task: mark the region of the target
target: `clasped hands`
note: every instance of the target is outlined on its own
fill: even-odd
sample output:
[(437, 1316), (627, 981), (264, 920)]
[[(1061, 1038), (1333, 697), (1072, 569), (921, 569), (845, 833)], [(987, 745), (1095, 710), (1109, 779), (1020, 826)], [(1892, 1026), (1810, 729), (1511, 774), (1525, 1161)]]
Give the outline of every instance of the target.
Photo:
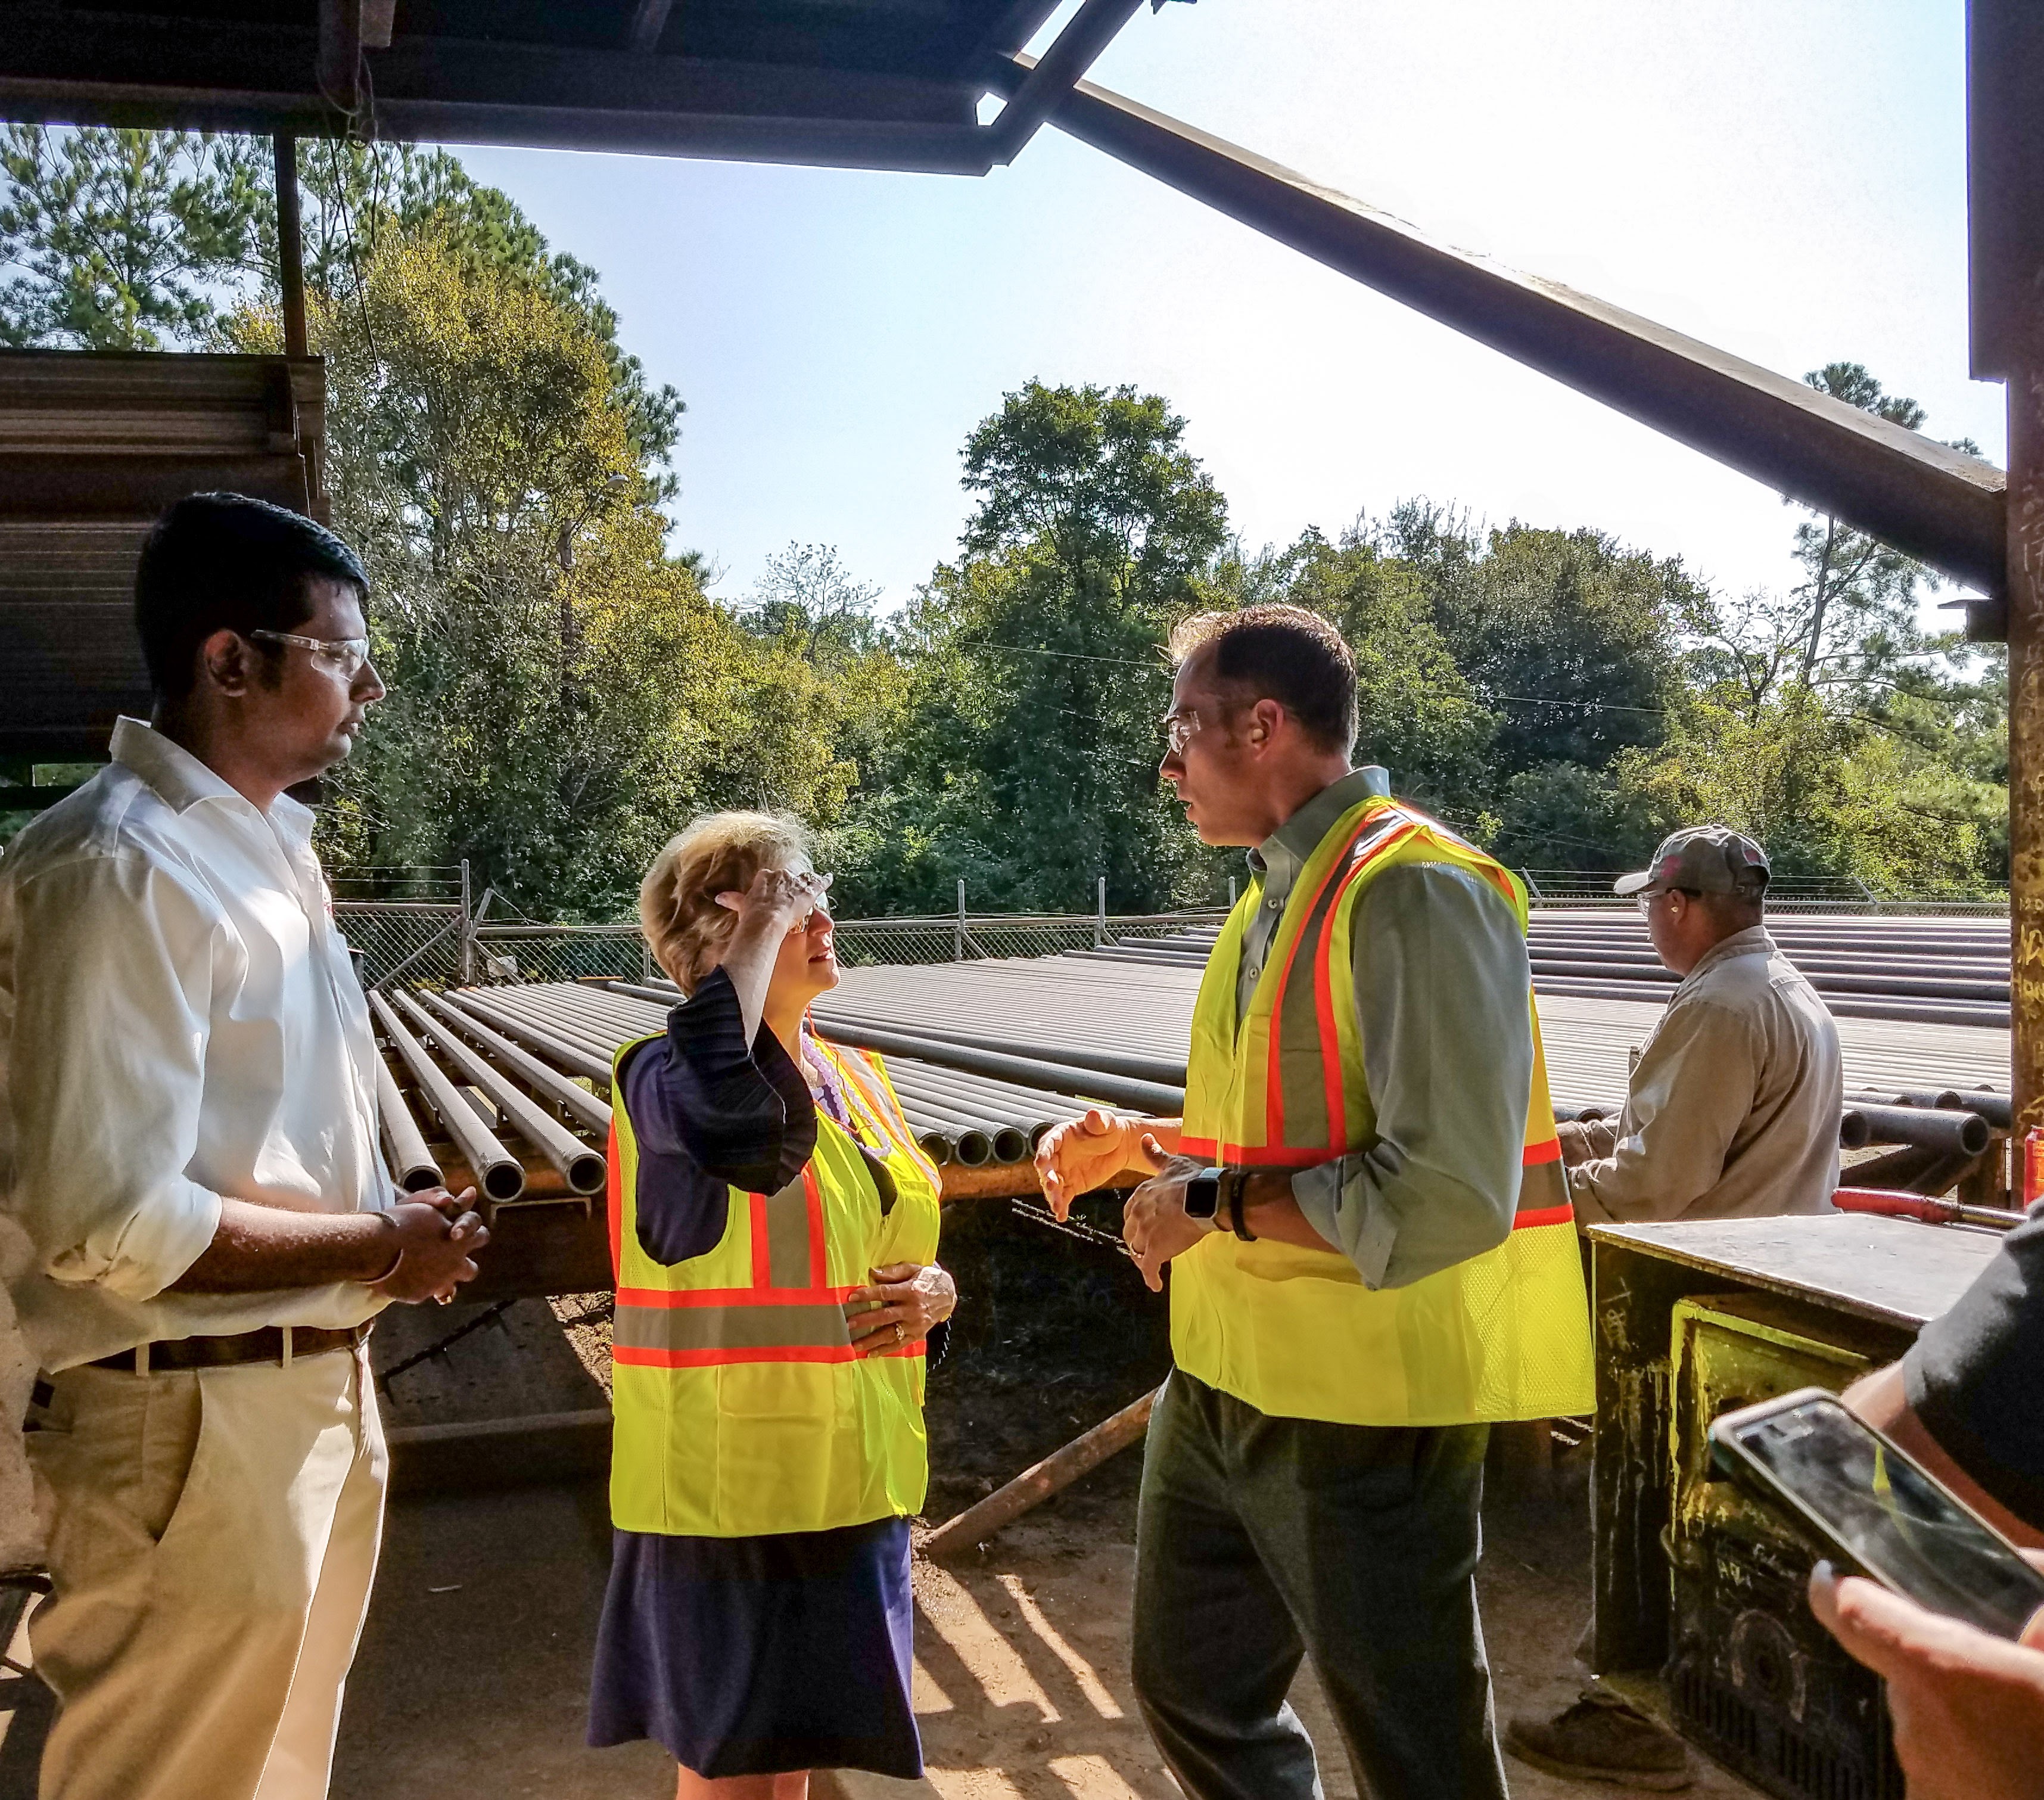
[(471, 1187), (456, 1196), (440, 1187), (411, 1194), (381, 1215), (394, 1240), (395, 1260), (382, 1275), (369, 1283), (371, 1290), (399, 1302), (417, 1303), (429, 1299), (446, 1305), (460, 1284), (473, 1279), (479, 1271), (472, 1256), (490, 1241), (490, 1233), (471, 1206), (476, 1193)]
[(862, 1356), (878, 1355), (902, 1344), (924, 1339), (933, 1326), (952, 1314), (958, 1300), (953, 1278), (939, 1266), (904, 1262), (871, 1269), (872, 1283), (853, 1288), (843, 1302), (851, 1344)]
[(1215, 1221), (1192, 1219), (1185, 1213), (1185, 1183), (1204, 1166), (1197, 1159), (1173, 1155), (1140, 1123), (1094, 1108), (1080, 1119), (1057, 1125), (1042, 1139), (1035, 1160), (1043, 1192), (1055, 1217), (1063, 1221), (1077, 1195), (1110, 1185), (1124, 1172), (1141, 1172), (1147, 1177), (1134, 1189), (1124, 1206), (1122, 1235), (1147, 1283), (1154, 1292), (1162, 1290), (1163, 1265), (1216, 1229)]

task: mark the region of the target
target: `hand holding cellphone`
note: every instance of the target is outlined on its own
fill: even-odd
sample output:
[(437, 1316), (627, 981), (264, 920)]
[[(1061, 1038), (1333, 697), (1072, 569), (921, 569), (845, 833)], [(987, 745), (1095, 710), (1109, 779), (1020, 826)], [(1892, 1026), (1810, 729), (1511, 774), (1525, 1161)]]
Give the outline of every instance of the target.
[(1755, 1494), (1788, 1513), (1826, 1544), (1838, 1562), (1919, 1604), (2011, 1641), (2044, 1604), (2044, 1579), (2015, 1547), (1885, 1437), (1864, 1423), (1823, 1389), (1812, 1387), (1722, 1415), (1709, 1428), (1714, 1466)]

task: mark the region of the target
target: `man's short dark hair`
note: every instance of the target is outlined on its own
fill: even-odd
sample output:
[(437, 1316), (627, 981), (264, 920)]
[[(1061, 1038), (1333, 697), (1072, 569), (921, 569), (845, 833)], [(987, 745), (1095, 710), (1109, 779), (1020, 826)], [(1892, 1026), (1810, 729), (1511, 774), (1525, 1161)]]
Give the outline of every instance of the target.
[(175, 502), (154, 525), (142, 549), (136, 576), (135, 618), (152, 687), (159, 697), (180, 699), (194, 687), (198, 648), (217, 630), (291, 632), (313, 616), (308, 581), (318, 577), (350, 584), (365, 598), (370, 585), (362, 563), (340, 538), (310, 518), (263, 501), (231, 492), (193, 495)]
[(1280, 703), (1313, 741), (1325, 748), (1347, 753), (1354, 745), (1358, 728), (1356, 673), (1353, 654), (1328, 620), (1306, 609), (1285, 604), (1262, 604), (1235, 610), (1201, 613), (1182, 621), (1172, 633), (1169, 647), (1174, 664), (1181, 666), (1197, 650), (1211, 651), (1208, 675), (1228, 698), (1243, 704), (1268, 698)]

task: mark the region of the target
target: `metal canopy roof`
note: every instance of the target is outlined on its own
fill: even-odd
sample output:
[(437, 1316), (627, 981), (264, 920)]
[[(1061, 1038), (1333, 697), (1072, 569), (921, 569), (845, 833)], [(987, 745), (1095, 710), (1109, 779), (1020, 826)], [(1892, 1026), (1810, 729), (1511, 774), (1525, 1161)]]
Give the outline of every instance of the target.
[[(0, 117), (46, 122), (428, 139), (977, 175), (1012, 156), (1028, 135), (1017, 118), (982, 127), (975, 113), (989, 71), (1012, 58), (1054, 12), (1057, 0), (0, 0)], [(1046, 84), (1067, 89), (1142, 0), (1089, 0), (1048, 56)]]

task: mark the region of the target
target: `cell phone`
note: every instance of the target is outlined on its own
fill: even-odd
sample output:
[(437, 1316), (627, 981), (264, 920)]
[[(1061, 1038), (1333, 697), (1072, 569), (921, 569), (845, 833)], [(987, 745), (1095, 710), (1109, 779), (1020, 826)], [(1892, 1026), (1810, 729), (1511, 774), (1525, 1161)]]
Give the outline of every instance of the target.
[(1828, 1391), (1813, 1387), (1721, 1415), (1709, 1428), (1714, 1467), (1788, 1514), (1825, 1544), (1838, 1562), (1933, 1611), (1959, 1619), (1997, 1637), (2014, 1640), (2044, 1602), (2044, 1576), (2025, 1561), (2013, 1545), (1886, 1437), (1861, 1421)]

